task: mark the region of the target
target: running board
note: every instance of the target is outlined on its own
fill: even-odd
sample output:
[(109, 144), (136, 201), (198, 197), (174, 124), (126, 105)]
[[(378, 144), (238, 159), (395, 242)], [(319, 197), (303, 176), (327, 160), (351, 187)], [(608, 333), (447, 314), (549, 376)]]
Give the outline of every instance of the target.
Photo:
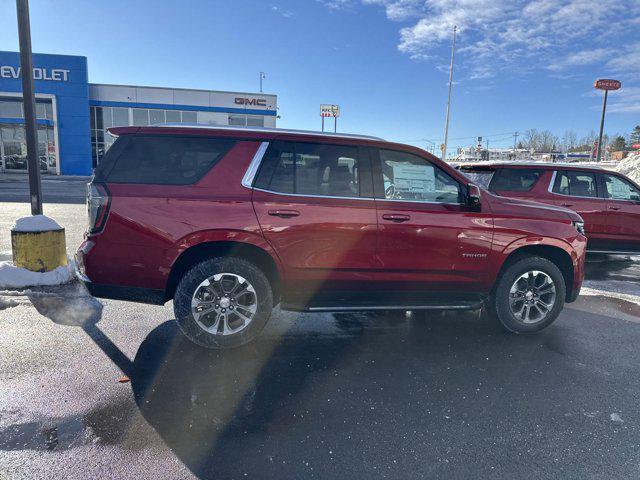
[(629, 251), (607, 250), (591, 250), (587, 249), (587, 254), (600, 254), (611, 255), (634, 256), (640, 256), (640, 251)]
[(315, 303), (306, 306), (287, 303), (281, 304), (282, 310), (314, 312), (343, 312), (366, 311), (397, 310), (475, 310), (480, 309), (483, 305), (483, 300), (476, 300), (472, 301), (463, 301), (449, 304), (440, 302), (440, 303), (402, 304), (395, 304), (385, 305), (365, 303), (356, 303), (337, 305), (328, 303), (324, 304)]

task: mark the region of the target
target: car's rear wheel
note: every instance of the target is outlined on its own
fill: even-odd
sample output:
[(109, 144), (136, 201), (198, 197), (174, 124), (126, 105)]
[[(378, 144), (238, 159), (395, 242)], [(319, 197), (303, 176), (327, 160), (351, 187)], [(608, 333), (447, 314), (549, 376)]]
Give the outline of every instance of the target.
[(563, 274), (554, 263), (542, 257), (524, 257), (507, 267), (499, 279), (491, 299), (490, 311), (494, 312), (504, 327), (508, 330), (515, 333), (531, 333), (539, 331), (551, 324), (558, 316), (563, 308), (566, 295), (566, 288)]
[(207, 348), (230, 348), (242, 345), (252, 340), (262, 331), (270, 316), (273, 306), (273, 295), (269, 281), (260, 269), (248, 261), (237, 258), (215, 258), (199, 263), (186, 272), (177, 287), (174, 299), (174, 311), (176, 319), (183, 333), (192, 341)]

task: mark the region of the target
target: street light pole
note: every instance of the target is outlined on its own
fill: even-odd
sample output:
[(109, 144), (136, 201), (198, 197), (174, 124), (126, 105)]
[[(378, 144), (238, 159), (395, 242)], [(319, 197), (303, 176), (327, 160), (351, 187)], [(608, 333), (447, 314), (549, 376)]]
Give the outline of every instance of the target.
[(454, 60), (455, 46), (457, 26), (454, 26), (453, 33), (452, 51), (450, 69), (450, 74), (448, 90), (448, 98), (446, 114), (445, 131), (444, 141), (442, 155), (442, 160), (446, 162), (446, 155), (448, 139), (448, 134), (450, 110), (453, 74)]
[(265, 72), (260, 72), (260, 93), (263, 93), (263, 79), (267, 78)]
[(27, 149), (31, 211), (32, 215), (39, 215), (43, 212), (42, 205), (41, 178), (37, 147), (37, 134), (32, 57), (29, 12), (28, 0), (16, 0), (19, 40), (24, 113)]

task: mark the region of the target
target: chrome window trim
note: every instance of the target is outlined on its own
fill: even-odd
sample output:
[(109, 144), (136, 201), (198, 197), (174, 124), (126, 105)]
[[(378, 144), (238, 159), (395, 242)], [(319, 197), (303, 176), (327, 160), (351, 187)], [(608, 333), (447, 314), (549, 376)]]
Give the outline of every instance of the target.
[[(548, 189), (549, 193), (560, 196), (571, 198), (579, 198), (593, 200), (606, 200), (608, 199), (600, 196), (588, 196), (568, 195), (560, 193), (553, 191), (553, 189), (558, 171), (555, 169)], [(599, 173), (594, 172), (590, 172), (584, 171), (584, 173), (589, 173), (595, 176)]]
[(462, 203), (453, 203), (429, 201), (410, 200), (398, 199), (391, 199), (372, 197), (352, 197), (336, 196), (322, 195), (302, 194), (278, 192), (260, 188), (254, 186), (254, 190), (277, 195), (286, 196), (308, 198), (322, 198), (348, 200), (360, 200), (397, 202), (401, 202), (425, 204), (451, 205), (460, 206), (465, 205)]
[(256, 175), (259, 167), (263, 159), (267, 149), (269, 145), (269, 142), (261, 142), (249, 165), (241, 182), (242, 186), (251, 189)]
[(326, 198), (331, 199), (354, 200), (376, 200), (372, 197), (352, 197), (320, 195), (304, 194), (290, 193), (278, 192), (260, 188), (254, 186), (254, 190), (277, 195), (286, 196), (300, 197), (307, 198)]
[(422, 200), (395, 199), (379, 198), (376, 197), (375, 199), (380, 201), (397, 202), (417, 203), (420, 204), (431, 204), (444, 205), (461, 206), (465, 204), (459, 202), (455, 203), (449, 202), (442, 202)]

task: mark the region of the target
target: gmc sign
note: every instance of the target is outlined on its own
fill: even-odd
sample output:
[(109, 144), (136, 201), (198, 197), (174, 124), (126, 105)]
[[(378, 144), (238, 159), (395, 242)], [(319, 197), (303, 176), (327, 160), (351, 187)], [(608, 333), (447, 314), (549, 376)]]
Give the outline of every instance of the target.
[(244, 97), (235, 97), (234, 102), (239, 105), (252, 106), (257, 106), (266, 107), (266, 99), (258, 99), (254, 98), (252, 99)]

